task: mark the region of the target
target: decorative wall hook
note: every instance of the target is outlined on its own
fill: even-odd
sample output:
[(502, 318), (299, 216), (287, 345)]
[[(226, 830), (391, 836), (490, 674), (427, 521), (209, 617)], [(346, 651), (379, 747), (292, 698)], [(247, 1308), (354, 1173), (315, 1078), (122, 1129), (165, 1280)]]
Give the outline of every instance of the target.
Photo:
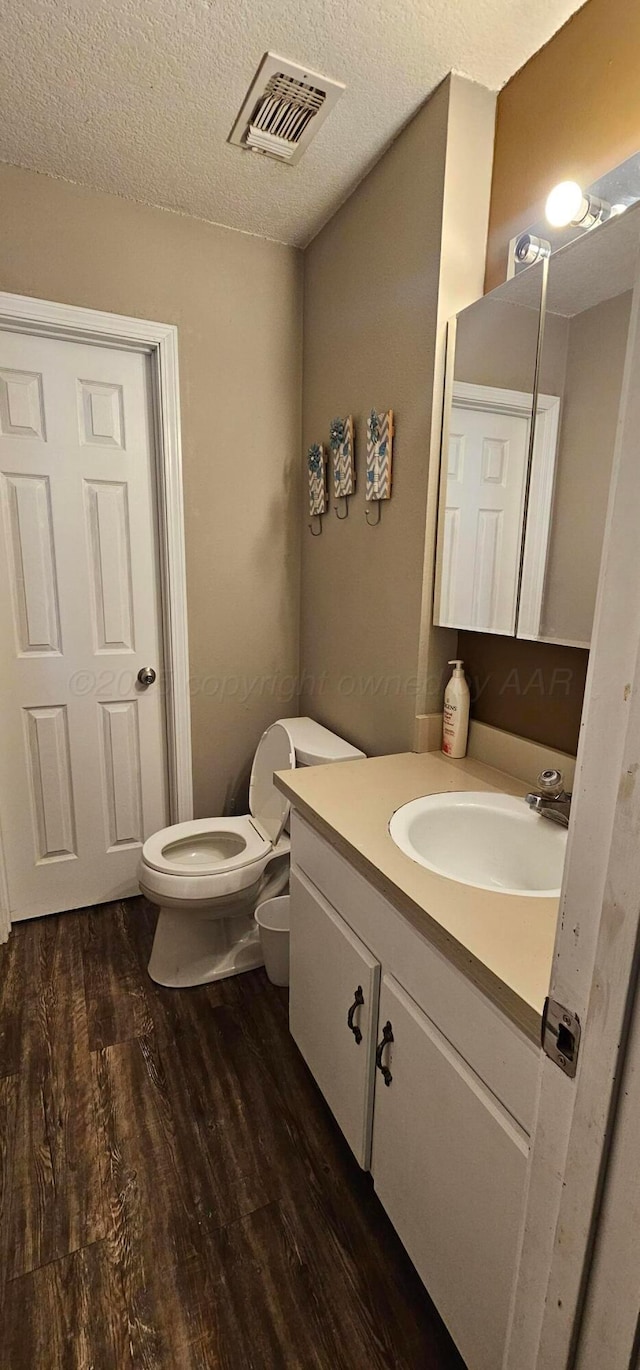
[[(319, 536), (322, 531), (322, 517), (326, 511), (327, 500), (326, 479), (326, 459), (323, 444), (314, 444), (308, 448), (307, 459), (309, 494), (309, 511), (311, 520), (308, 526), (313, 536)], [(318, 519), (320, 525), (314, 529), (314, 519)]]
[(367, 451), (366, 492), (365, 497), (367, 502), (377, 502), (378, 508), (377, 518), (373, 521), (369, 517), (369, 510), (365, 509), (366, 522), (373, 527), (379, 525), (381, 513), (380, 501), (391, 498), (393, 419), (393, 410), (379, 412), (372, 409), (367, 423)]
[[(333, 462), (333, 491), (336, 501), (344, 501), (342, 507), (336, 502), (334, 506), (337, 518), (342, 521), (348, 517), (348, 498), (355, 490), (354, 434), (353, 418), (349, 415), (345, 419), (337, 418), (333, 419), (330, 426), (330, 444)], [(340, 506), (345, 512), (339, 512)]]

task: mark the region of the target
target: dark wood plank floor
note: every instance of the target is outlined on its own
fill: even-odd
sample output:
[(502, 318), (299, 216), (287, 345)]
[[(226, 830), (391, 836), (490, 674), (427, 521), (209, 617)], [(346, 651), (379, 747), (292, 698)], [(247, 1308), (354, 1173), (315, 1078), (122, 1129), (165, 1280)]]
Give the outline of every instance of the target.
[(261, 970), (186, 992), (159, 989), (146, 976), (155, 912), (141, 899), (19, 924), (0, 953), (0, 1363), (7, 1370), (392, 1370), (465, 1370), (374, 1194), (370, 1179), (359, 1170), (288, 1033), (286, 992), (272, 988)]

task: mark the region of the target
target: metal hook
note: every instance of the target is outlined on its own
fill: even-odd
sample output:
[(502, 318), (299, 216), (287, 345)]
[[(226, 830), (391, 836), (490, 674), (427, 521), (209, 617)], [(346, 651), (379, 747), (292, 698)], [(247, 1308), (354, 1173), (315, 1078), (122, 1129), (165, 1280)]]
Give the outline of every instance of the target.
[(348, 516), (349, 511), (348, 496), (346, 495), (338, 497), (344, 500), (344, 508), (345, 512), (341, 514), (338, 511), (340, 506), (337, 502), (334, 506), (336, 516), (340, 521), (344, 521)]
[(311, 516), (319, 519), (319, 526), (317, 530), (318, 531), (314, 531), (313, 522), (308, 523), (308, 527), (313, 537), (317, 537), (321, 535), (322, 531), (322, 516), (318, 514), (318, 515)]
[(380, 522), (381, 516), (381, 502), (379, 499), (376, 501), (378, 513), (376, 521), (372, 523), (368, 516), (369, 512), (367, 508), (365, 508), (365, 517), (366, 521), (369, 526), (373, 527), (377, 526)]

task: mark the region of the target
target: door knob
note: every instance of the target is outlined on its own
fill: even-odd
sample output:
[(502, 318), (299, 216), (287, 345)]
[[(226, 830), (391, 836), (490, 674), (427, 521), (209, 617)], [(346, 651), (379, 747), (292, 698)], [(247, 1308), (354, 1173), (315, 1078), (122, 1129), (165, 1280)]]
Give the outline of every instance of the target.
[(156, 678), (156, 672), (152, 667), (146, 666), (138, 670), (137, 678), (138, 682), (144, 687), (147, 687), (155, 682)]

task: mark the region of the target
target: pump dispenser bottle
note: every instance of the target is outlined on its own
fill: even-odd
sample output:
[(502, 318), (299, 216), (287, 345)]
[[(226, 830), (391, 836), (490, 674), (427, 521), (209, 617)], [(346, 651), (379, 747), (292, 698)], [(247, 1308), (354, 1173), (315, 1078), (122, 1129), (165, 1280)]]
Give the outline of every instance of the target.
[(470, 691), (464, 675), (462, 660), (454, 660), (448, 663), (454, 667), (452, 675), (446, 687), (444, 697), (442, 752), (452, 759), (462, 758), (466, 755), (470, 702)]

